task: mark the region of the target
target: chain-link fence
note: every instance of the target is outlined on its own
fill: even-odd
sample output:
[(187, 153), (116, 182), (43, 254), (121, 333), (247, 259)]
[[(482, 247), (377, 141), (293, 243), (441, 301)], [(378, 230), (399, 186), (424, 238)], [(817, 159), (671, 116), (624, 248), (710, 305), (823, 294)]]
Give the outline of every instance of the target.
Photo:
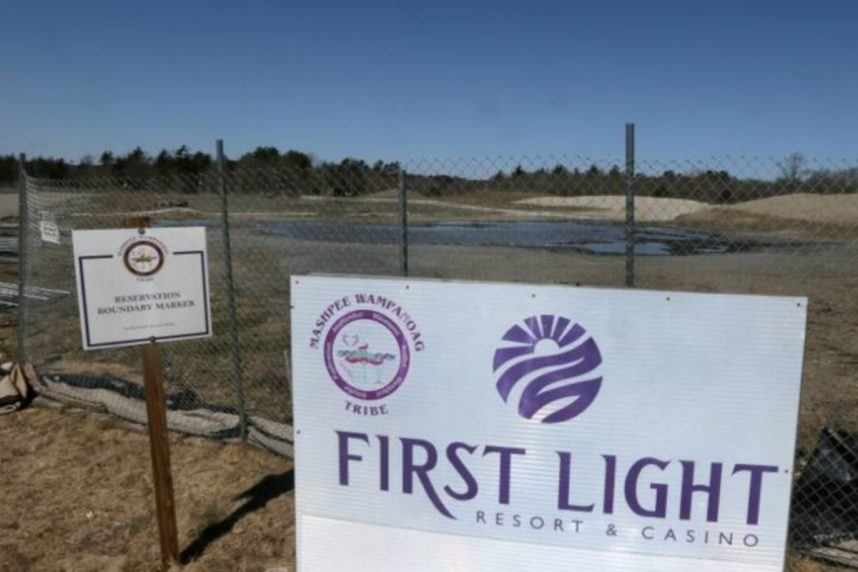
[[(50, 389), (67, 399), (92, 403), (140, 423), (133, 403), (140, 395), (140, 369), (134, 349), (82, 353), (80, 348), (70, 230), (127, 226), (129, 217), (149, 217), (155, 226), (202, 225), (208, 228), (214, 339), (165, 345), (171, 427), (228, 438), (247, 437), (288, 455), (290, 406), (285, 352), (289, 347), (289, 275), (309, 273), (351, 273), (578, 285), (619, 286), (710, 292), (808, 295), (810, 304), (791, 536), (794, 547), (819, 558), (848, 561), (858, 543), (858, 298), (858, 168), (853, 164), (807, 159), (717, 158), (695, 161), (635, 160), (631, 146), (625, 158), (547, 157), (470, 160), (416, 160), (371, 166), (355, 160), (298, 167), (219, 161), (213, 172), (139, 180), (104, 178), (57, 180), (25, 179), (22, 193), (23, 285), (63, 290), (69, 295), (25, 304), (21, 313), (22, 350)], [(43, 239), (41, 222), (55, 223), (61, 231), (59, 243)], [(790, 565), (802, 570), (801, 556), (794, 550)]]

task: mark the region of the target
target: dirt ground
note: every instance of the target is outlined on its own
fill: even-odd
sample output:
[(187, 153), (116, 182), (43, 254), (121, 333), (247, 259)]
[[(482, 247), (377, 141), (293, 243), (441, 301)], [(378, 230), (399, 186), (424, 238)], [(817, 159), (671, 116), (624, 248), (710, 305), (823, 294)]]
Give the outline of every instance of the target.
[[(160, 569), (147, 435), (123, 427), (115, 420), (89, 411), (33, 407), (15, 414), (0, 417), (0, 491), (4, 491), (0, 509), (0, 570), (7, 572), (32, 570), (83, 571), (132, 571)], [(261, 450), (238, 444), (225, 444), (207, 439), (173, 436), (171, 446), (180, 548), (189, 563), (182, 569), (219, 571), (280, 569), (294, 571), (294, 525), (291, 463)]]
[(18, 195), (16, 190), (0, 189), (0, 218), (15, 216), (18, 214)]
[[(157, 556), (146, 436), (91, 412), (35, 408), (0, 419), (0, 490), (10, 502), (0, 503), (0, 570), (153, 570)], [(839, 426), (858, 432), (858, 389), (854, 375), (858, 359), (858, 300), (853, 293), (858, 279), (855, 203), (851, 197), (772, 200), (771, 209), (756, 203), (735, 207), (703, 209), (679, 218), (675, 223), (719, 231), (785, 236), (808, 242), (803, 251), (746, 252), (701, 256), (640, 257), (637, 261), (637, 285), (643, 288), (811, 296), (799, 436), (799, 456), (806, 456), (823, 426), (837, 418)], [(191, 570), (258, 570), (295, 564), (290, 463), (258, 449), (178, 436), (172, 441), (181, 546), (196, 557), (187, 567)], [(288, 347), (288, 304), (270, 305), (270, 300), (288, 300), (288, 275), (312, 272), (353, 272), (394, 275), (399, 271), (397, 245), (259, 238), (247, 227), (234, 229), (234, 262), (239, 282), (239, 308), (249, 364), (249, 403), (275, 403), (271, 414), (285, 409), (270, 397), (274, 370), (281, 371), (283, 348)], [(411, 249), (412, 275), (419, 277), (467, 279), (619, 287), (623, 282), (623, 257), (593, 256), (556, 249), (449, 246), (416, 246)], [(367, 200), (294, 200), (285, 198), (235, 197), (236, 218), (339, 218), (352, 221), (396, 220), (396, 199), (377, 197)], [(117, 371), (128, 363), (125, 354), (82, 355), (69, 349), (78, 345), (75, 303), (71, 297), (44, 314), (30, 333), (33, 350), (43, 350), (44, 363), (60, 371), (83, 361), (101, 371)], [(531, 205), (536, 211), (514, 205), (523, 196), (497, 193), (490, 199), (474, 196), (415, 202), (411, 220), (418, 224), (450, 220), (538, 220), (545, 205)], [(214, 342), (176, 357), (195, 376), (224, 370), (225, 351)], [(80, 217), (92, 204), (72, 205), (62, 221), (76, 227), (104, 225), (101, 215)], [(175, 213), (178, 220), (217, 212), (216, 197), (191, 198), (193, 212)], [(119, 208), (135, 211), (156, 206), (150, 198), (136, 197), (140, 204), (103, 204), (105, 216), (115, 216)], [(811, 572), (834, 570), (817, 562), (792, 560), (790, 569)], [(203, 397), (219, 401), (223, 387), (201, 388)], [(558, 217), (577, 218), (575, 205), (555, 208)], [(70, 274), (58, 264), (56, 273), (42, 275), (48, 282)], [(0, 339), (15, 334), (0, 321)], [(58, 259), (45, 257), (45, 269)], [(68, 343), (57, 348), (60, 336)]]

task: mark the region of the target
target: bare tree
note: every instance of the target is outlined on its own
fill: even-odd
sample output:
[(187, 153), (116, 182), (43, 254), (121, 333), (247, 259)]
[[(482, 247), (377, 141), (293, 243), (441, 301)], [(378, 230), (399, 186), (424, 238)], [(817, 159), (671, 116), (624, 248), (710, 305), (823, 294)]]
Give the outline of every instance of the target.
[(779, 166), (781, 171), (782, 178), (791, 183), (796, 183), (802, 180), (808, 171), (807, 166), (807, 158), (801, 153), (796, 152), (789, 155)]

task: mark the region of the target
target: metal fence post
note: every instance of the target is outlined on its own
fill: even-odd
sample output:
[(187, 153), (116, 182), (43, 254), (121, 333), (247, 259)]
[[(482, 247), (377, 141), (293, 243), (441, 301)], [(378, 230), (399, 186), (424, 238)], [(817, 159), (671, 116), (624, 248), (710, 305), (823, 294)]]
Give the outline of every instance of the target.
[(19, 238), (18, 245), (19, 267), (18, 318), (18, 363), (26, 363), (28, 357), (26, 352), (27, 306), (26, 290), (28, 281), (28, 267), (29, 209), (27, 191), (26, 158), (25, 154), (21, 153), (18, 160), (19, 208)]
[(635, 123), (627, 123), (625, 127), (626, 170), (625, 175), (626, 182), (625, 223), (625, 286), (634, 288), (635, 282), (635, 192), (634, 188), (635, 170)]
[(398, 172), (398, 190), (401, 233), (401, 254), (400, 252), (402, 274), (406, 277), (409, 275), (408, 245), (407, 197), (407, 191), (405, 181), (405, 171), (400, 168)]
[(236, 314), (235, 292), (231, 252), (230, 230), (228, 201), (223, 144), (223, 140), (217, 139), (216, 144), (218, 186), (221, 202), (221, 214), (224, 263), (224, 275), (226, 288), (230, 342), (230, 348), (235, 388), (238, 400), (240, 436), (242, 441), (247, 441), (247, 415), (244, 392), (243, 370), (242, 366), (239, 343), (238, 324)]

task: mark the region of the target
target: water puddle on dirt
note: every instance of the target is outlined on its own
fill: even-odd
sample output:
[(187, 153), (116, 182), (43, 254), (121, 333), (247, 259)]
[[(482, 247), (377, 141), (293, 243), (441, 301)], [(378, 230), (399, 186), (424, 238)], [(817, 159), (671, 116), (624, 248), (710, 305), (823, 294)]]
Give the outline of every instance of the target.
[[(566, 250), (599, 255), (622, 255), (625, 251), (625, 229), (623, 224), (591, 221), (500, 221), (496, 222), (442, 222), (425, 225), (414, 225), (409, 228), (409, 245), (497, 246)], [(795, 242), (762, 241), (743, 237), (730, 237), (699, 230), (647, 225), (636, 228), (635, 253), (641, 256), (701, 255), (788, 248), (797, 246)], [(401, 238), (401, 229), (397, 224), (356, 222), (327, 220), (299, 220), (295, 221), (237, 221), (232, 223), (233, 228), (259, 232), (271, 237), (276, 236), (300, 240), (339, 243), (366, 244), (398, 244)], [(218, 226), (212, 221), (184, 221), (209, 226)]]
[[(623, 255), (626, 247), (625, 226), (616, 223), (554, 221), (542, 222), (517, 221), (513, 222), (471, 223), (442, 223), (413, 230), (416, 244), (420, 244), (420, 237), (423, 233), (433, 244), (435, 236), (440, 234), (447, 243), (461, 244), (517, 246), (566, 250), (603, 255)], [(773, 246), (771, 243), (750, 243), (746, 240), (739, 241), (702, 231), (663, 227), (642, 226), (637, 228), (635, 239), (635, 254), (646, 256), (693, 255), (726, 253)]]

